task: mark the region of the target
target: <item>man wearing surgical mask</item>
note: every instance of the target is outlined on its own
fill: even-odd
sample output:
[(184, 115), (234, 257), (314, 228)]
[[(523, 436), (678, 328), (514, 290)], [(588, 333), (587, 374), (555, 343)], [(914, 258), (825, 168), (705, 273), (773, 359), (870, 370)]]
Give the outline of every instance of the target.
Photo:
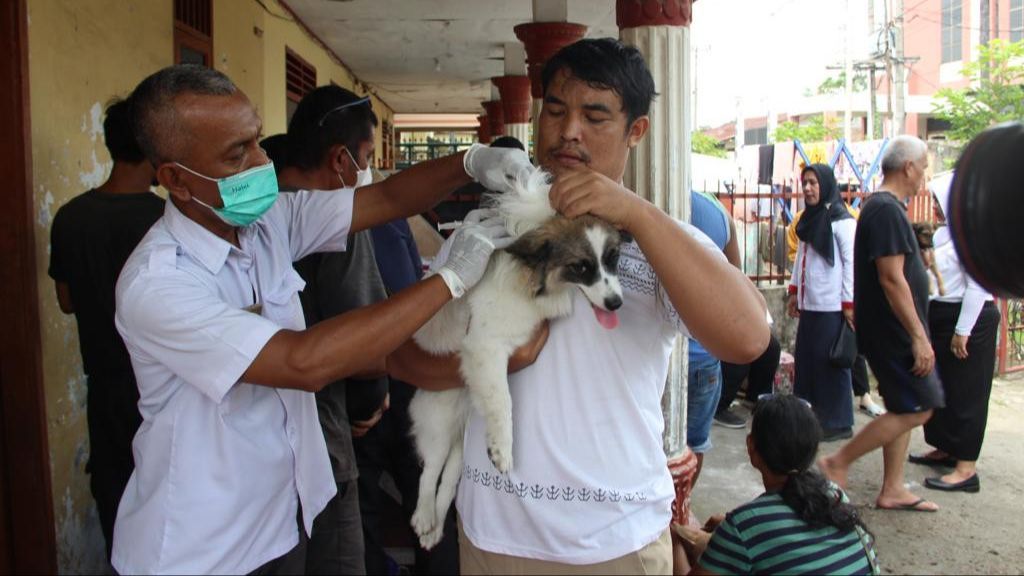
[[(258, 145), (262, 124), (251, 101), (224, 75), (210, 68), (173, 65), (146, 78), (131, 95), (137, 140), (170, 196), (165, 211), (126, 262), (116, 288), (116, 324), (129, 352), (140, 392), (139, 409), (144, 420), (132, 444), (136, 466), (119, 507), (114, 529), (113, 566), (120, 573), (304, 573), (306, 540), (315, 519), (337, 492), (313, 394), (331, 382), (379, 367), (380, 360), (405, 341), (449, 300), (462, 295), (480, 280), (492, 251), (510, 243), (502, 224), (486, 213), (475, 213), (456, 238), (451, 265), (385, 302), (334, 317), (307, 329), (297, 292), (305, 285), (291, 264), (311, 253), (345, 250), (349, 234), (425, 210), (471, 178), (484, 178), (486, 184), (506, 188), (505, 167), (520, 165), (507, 152), (480, 148), (413, 167), (379, 184), (324, 192), (305, 190), (280, 196), (273, 165)], [(349, 167), (341, 178), (353, 178)]]
[[(307, 550), (306, 574), (365, 574), (363, 532), (360, 514), (360, 493), (353, 437), (362, 436), (379, 421), (387, 403), (388, 383), (383, 357), (378, 365), (359, 374), (332, 383), (316, 393), (318, 411), (338, 492), (315, 521)], [(339, 193), (370, 184), (375, 130), (378, 120), (368, 100), (334, 84), (315, 88), (300, 101), (289, 124), (286, 147), (286, 166), (278, 161), (278, 180), (282, 192), (291, 193), (301, 190), (335, 190)], [(349, 236), (345, 250), (310, 254), (293, 265), (306, 284), (300, 295), (307, 326), (386, 299), (387, 294), (376, 265), (370, 230), (362, 230)]]

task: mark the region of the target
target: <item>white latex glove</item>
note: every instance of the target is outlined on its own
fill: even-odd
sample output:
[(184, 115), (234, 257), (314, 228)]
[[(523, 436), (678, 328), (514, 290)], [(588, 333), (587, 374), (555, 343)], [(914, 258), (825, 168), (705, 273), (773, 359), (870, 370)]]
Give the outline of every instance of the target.
[(493, 148), (477, 143), (470, 147), (464, 155), (464, 168), (467, 174), (486, 188), (493, 191), (504, 193), (512, 192), (514, 184), (518, 178), (525, 182), (530, 173), (535, 170), (528, 156), (524, 151), (514, 148)]
[(461, 226), (454, 234), (448, 259), (438, 272), (455, 298), (460, 297), (479, 282), (485, 272), (490, 257), (494, 250), (508, 247), (515, 239), (507, 233), (503, 219), (494, 209), (478, 209), (468, 213)]

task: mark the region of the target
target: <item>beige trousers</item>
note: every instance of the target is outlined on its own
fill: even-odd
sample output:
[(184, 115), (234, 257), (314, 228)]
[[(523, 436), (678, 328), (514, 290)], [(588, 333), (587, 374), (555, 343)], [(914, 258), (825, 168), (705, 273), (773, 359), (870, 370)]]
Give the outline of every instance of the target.
[(672, 573), (672, 550), (670, 532), (668, 527), (657, 540), (639, 550), (612, 560), (593, 564), (576, 565), (505, 555), (484, 551), (474, 546), (465, 534), (460, 520), (459, 525), (460, 571), (462, 575), (490, 575), (494, 574), (521, 575), (606, 575), (626, 574), (647, 575), (668, 575)]

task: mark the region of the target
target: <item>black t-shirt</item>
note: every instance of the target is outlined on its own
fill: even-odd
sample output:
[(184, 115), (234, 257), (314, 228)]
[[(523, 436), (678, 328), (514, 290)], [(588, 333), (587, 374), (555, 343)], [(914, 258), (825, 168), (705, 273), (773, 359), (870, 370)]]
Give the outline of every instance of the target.
[(152, 225), (164, 213), (164, 200), (150, 192), (131, 194), (113, 194), (91, 190), (74, 198), (58, 210), (51, 229), (51, 252), (48, 273), (53, 280), (68, 284), (78, 326), (80, 346), (85, 373), (91, 376), (116, 377), (131, 372), (130, 357), (114, 325), (116, 281), (126, 260)]
[[(308, 327), (341, 314), (385, 300), (387, 293), (377, 267), (370, 230), (364, 230), (349, 236), (346, 251), (317, 253), (311, 254), (294, 263), (294, 268), (307, 284), (299, 294)], [(358, 475), (351, 436), (351, 422), (368, 419), (381, 405), (389, 388), (389, 379), (385, 377), (362, 379), (347, 378), (331, 383), (316, 393), (319, 420), (323, 429), (336, 483), (354, 480)]]
[(911, 338), (893, 311), (880, 283), (876, 258), (904, 254), (903, 273), (912, 294), (917, 314), (926, 330), (929, 283), (915, 236), (903, 204), (889, 192), (879, 191), (868, 198), (860, 214), (854, 245), (854, 290), (855, 312), (859, 347), (862, 352), (878, 351), (894, 355), (912, 355)]

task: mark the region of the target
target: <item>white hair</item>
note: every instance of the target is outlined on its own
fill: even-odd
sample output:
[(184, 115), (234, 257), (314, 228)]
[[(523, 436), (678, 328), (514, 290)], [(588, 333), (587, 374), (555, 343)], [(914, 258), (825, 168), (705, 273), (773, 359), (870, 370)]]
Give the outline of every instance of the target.
[(906, 135), (895, 136), (888, 144), (881, 161), (881, 167), (883, 175), (902, 169), (906, 162), (915, 162), (924, 159), (927, 155), (927, 146), (922, 140), (914, 136)]
[(538, 227), (556, 214), (550, 203), (548, 195), (551, 185), (551, 174), (540, 168), (534, 168), (528, 171), (521, 172), (514, 183), (513, 190), (502, 194), (487, 194), (482, 204), (495, 208), (504, 216), (506, 228), (511, 235), (518, 237)]

